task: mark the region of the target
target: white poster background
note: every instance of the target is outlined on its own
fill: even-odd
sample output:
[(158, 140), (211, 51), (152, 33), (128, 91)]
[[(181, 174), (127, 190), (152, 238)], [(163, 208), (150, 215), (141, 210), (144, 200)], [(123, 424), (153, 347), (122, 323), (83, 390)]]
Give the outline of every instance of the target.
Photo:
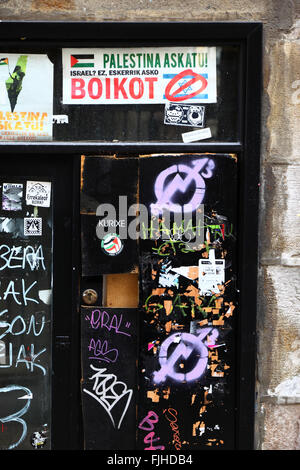
[[(179, 103), (215, 103), (217, 99), (216, 78), (216, 47), (169, 47), (165, 48), (157, 47), (152, 48), (102, 49), (85, 48), (79, 49), (63, 49), (62, 53), (63, 73), (63, 104), (164, 104), (168, 101), (175, 101), (166, 97), (166, 87), (172, 79), (182, 72), (183, 75), (171, 89), (171, 93), (176, 91), (194, 78), (188, 71), (201, 76), (207, 80), (207, 86), (198, 94), (190, 98), (186, 97), (201, 89), (201, 81), (197, 80), (180, 93), (182, 99)], [(93, 67), (84, 67), (72, 66), (71, 59), (75, 55), (89, 55), (94, 57), (88, 61), (93, 63)], [(151, 67), (144, 64), (144, 54), (159, 54), (159, 63)], [(169, 60), (169, 67), (165, 60), (167, 53)], [(114, 63), (108, 60), (114, 54)], [(187, 61), (188, 55), (192, 62)], [(78, 89), (74, 94), (74, 87)]]
[[(37, 140), (52, 140), (53, 91), (53, 65), (46, 55), (38, 54), (15, 54), (0, 52), (0, 58), (8, 58), (8, 64), (0, 65), (0, 140), (16, 140), (20, 141)], [(22, 81), (22, 88), (17, 98), (17, 102), (12, 113), (5, 82), (13, 72), (18, 60), (21, 55), (27, 56), (27, 61), (25, 75)], [(27, 113), (40, 113), (38, 119), (33, 119), (33, 116)]]

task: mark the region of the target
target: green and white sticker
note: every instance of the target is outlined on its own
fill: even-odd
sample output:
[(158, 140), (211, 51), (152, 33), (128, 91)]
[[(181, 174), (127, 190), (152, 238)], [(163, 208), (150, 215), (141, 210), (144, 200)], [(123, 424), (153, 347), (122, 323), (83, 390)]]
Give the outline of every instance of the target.
[(111, 233), (107, 234), (101, 241), (101, 247), (105, 254), (109, 255), (110, 256), (115, 256), (120, 254), (123, 249), (123, 244), (120, 238), (117, 234)]

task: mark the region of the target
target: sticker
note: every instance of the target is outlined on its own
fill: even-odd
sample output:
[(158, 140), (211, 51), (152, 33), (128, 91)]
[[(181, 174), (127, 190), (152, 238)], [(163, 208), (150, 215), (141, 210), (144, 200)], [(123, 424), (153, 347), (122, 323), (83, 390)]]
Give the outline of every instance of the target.
[(164, 123), (171, 125), (176, 125), (198, 127), (204, 127), (204, 116), (205, 108), (204, 106), (188, 104), (168, 103), (165, 107)]
[(101, 243), (101, 247), (104, 252), (108, 255), (113, 256), (120, 254), (123, 249), (123, 244), (119, 236), (115, 234), (111, 233), (109, 233), (102, 239)]
[(26, 188), (26, 201), (27, 205), (30, 205), (42, 207), (50, 207), (51, 191), (51, 183), (49, 182), (31, 181), (27, 181)]
[(42, 234), (42, 218), (32, 217), (34, 218), (24, 218), (24, 235), (27, 236), (41, 236)]
[(50, 289), (46, 289), (44, 290), (39, 290), (38, 292), (38, 296), (41, 301), (46, 305), (50, 305), (51, 304), (52, 296), (52, 290)]
[(22, 209), (23, 186), (23, 184), (13, 183), (3, 183), (2, 194), (2, 210), (17, 211)]
[(24, 234), (24, 219), (22, 218), (18, 218), (0, 217), (0, 233), (9, 233), (13, 234), (14, 238), (18, 238), (20, 237), (22, 238)]
[(52, 141), (53, 90), (53, 65), (46, 54), (21, 54), (0, 52), (0, 140), (5, 141)]
[(41, 431), (38, 431), (33, 433), (31, 437), (31, 444), (35, 449), (39, 449), (44, 447), (47, 441), (47, 431), (43, 431), (45, 430)]
[(205, 129), (201, 129), (189, 132), (182, 134), (182, 138), (185, 143), (197, 141), (205, 139), (210, 138), (212, 137), (210, 128), (203, 128)]
[(6, 348), (6, 343), (4, 341), (0, 340), (0, 364), (6, 364), (6, 357), (7, 353)]
[(225, 281), (225, 259), (215, 259), (215, 250), (211, 249), (209, 252), (209, 259), (199, 259), (199, 274), (198, 283), (200, 295), (212, 295), (212, 293), (220, 293), (218, 285), (222, 285)]
[(64, 123), (68, 124), (69, 122), (68, 115), (53, 115), (52, 118), (52, 123), (59, 124), (64, 124)]
[(215, 103), (217, 99), (216, 72), (216, 47), (187, 46), (189, 47), (136, 47), (116, 49), (101, 48), (69, 48), (63, 49), (62, 57), (63, 65), (63, 104), (76, 104), (80, 105), (91, 104), (119, 105), (138, 104), (165, 104), (169, 101), (179, 103)]

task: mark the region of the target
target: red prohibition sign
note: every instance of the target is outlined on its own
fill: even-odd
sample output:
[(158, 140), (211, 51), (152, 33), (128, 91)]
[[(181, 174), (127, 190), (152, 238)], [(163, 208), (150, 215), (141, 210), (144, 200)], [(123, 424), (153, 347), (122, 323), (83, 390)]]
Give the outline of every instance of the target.
[[(206, 88), (207, 84), (207, 80), (202, 76), (192, 71), (190, 68), (181, 72), (177, 75), (170, 81), (166, 87), (165, 92), (165, 97), (170, 101), (174, 102), (187, 100), (199, 94)], [(201, 83), (201, 87), (193, 93), (182, 96), (175, 96), (177, 95), (198, 81), (202, 82)], [(194, 77), (184, 84), (171, 94), (170, 93), (171, 88), (180, 80), (187, 76), (192, 76)]]

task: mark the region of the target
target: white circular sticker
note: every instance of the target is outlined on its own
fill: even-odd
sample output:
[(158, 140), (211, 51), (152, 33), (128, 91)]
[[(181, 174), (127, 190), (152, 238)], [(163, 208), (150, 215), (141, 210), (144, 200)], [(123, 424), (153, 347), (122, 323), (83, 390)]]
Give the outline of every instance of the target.
[(123, 248), (123, 244), (119, 236), (113, 233), (108, 233), (110, 234), (105, 235), (101, 242), (101, 247), (105, 254), (109, 255), (110, 256), (114, 256), (119, 255)]

